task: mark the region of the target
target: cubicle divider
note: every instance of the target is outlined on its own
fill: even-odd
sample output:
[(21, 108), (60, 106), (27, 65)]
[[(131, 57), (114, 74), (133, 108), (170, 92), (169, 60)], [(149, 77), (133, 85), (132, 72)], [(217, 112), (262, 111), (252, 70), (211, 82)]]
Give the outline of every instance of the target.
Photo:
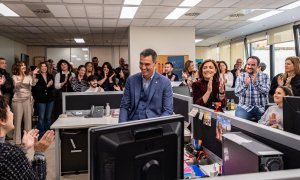
[[(255, 139), (283, 153), (284, 169), (293, 169), (300, 168), (300, 159), (297, 157), (300, 157), (300, 136), (260, 124), (253, 122), (240, 118), (225, 113), (215, 112), (213, 110), (200, 106), (193, 104), (191, 108), (197, 108), (200, 113), (199, 113), (193, 118), (192, 123), (192, 130), (194, 138), (198, 139), (202, 139), (203, 145), (206, 148), (222, 159), (222, 142), (216, 139), (216, 131), (217, 117), (229, 120), (231, 124), (231, 132), (242, 132)], [(202, 118), (199, 119), (199, 115), (203, 116), (203, 112), (205, 117), (209, 113), (211, 117), (211, 126), (206, 125), (203, 123), (204, 119)]]
[(193, 101), (192, 97), (187, 96), (179, 94), (173, 93), (173, 112), (176, 114), (182, 114), (180, 115), (184, 116), (186, 122), (191, 122), (192, 120), (192, 116), (191, 118), (188, 114), (191, 110)]
[(62, 94), (62, 104), (63, 102), (62, 111), (64, 113), (68, 112), (66, 111), (90, 110), (92, 105), (97, 106), (106, 106), (106, 103), (109, 103), (111, 109), (116, 109), (120, 108), (121, 98), (122, 100), (123, 95), (123, 91), (109, 91), (105, 92), (66, 92)]

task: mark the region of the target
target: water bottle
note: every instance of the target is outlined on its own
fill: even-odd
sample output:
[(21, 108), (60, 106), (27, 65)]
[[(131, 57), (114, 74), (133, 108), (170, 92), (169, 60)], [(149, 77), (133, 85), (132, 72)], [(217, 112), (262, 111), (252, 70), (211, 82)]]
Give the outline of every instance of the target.
[(109, 103), (106, 103), (106, 116), (109, 116), (110, 114), (110, 108)]

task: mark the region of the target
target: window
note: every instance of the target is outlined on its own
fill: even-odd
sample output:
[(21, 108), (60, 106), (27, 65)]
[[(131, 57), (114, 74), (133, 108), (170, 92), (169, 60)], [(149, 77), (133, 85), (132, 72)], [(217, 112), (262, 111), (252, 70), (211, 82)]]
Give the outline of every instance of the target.
[(260, 41), (252, 43), (251, 44), (251, 50), (252, 54), (251, 55), (259, 57), (260, 61), (266, 64), (266, 70), (263, 72), (266, 73), (269, 75), (270, 78), (270, 47), (267, 43), (267, 40), (262, 40), (264, 41)]
[(291, 42), (287, 42), (278, 44), (274, 44), (274, 50), (275, 54), (274, 59), (274, 68), (275, 70), (274, 75), (276, 75), (285, 71), (284, 67), (285, 61), (286, 58), (290, 56), (295, 56), (295, 44), (292, 40)]

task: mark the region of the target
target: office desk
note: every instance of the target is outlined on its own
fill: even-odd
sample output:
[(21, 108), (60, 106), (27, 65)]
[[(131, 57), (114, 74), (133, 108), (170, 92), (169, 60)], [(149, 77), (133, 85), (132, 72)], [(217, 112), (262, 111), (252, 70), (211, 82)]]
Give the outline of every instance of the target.
[[(108, 125), (111, 124), (117, 124), (118, 122), (118, 118), (112, 118), (111, 116), (99, 118), (94, 118), (76, 117), (74, 116), (72, 117), (59, 118), (52, 124), (51, 129), (55, 129), (55, 136), (56, 134), (55, 141), (55, 155), (56, 175), (56, 179), (60, 179), (61, 173), (61, 158), (62, 160), (61, 153), (62, 149), (61, 148), (61, 135), (59, 134), (65, 130), (69, 130), (84, 129), (86, 130), (91, 127)], [(73, 140), (71, 140), (72, 146), (73, 144), (74, 149), (76, 149), (76, 146), (74, 144)], [(86, 137), (86, 143), (88, 140), (86, 135)], [(75, 154), (78, 150), (74, 150)], [(74, 159), (69, 159), (70, 162)]]

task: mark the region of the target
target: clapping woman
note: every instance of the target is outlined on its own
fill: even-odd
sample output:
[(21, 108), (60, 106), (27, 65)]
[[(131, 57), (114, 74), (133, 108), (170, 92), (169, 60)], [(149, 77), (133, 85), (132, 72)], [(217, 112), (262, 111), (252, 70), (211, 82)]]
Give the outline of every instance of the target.
[(221, 106), (223, 109), (226, 105), (226, 102), (224, 85), (223, 83), (219, 81), (219, 71), (216, 63), (214, 60), (208, 59), (203, 62), (200, 67), (199, 71), (199, 75), (200, 79), (192, 84), (193, 96), (193, 102), (196, 104), (210, 108), (214, 108), (213, 105), (214, 102), (221, 102)]

